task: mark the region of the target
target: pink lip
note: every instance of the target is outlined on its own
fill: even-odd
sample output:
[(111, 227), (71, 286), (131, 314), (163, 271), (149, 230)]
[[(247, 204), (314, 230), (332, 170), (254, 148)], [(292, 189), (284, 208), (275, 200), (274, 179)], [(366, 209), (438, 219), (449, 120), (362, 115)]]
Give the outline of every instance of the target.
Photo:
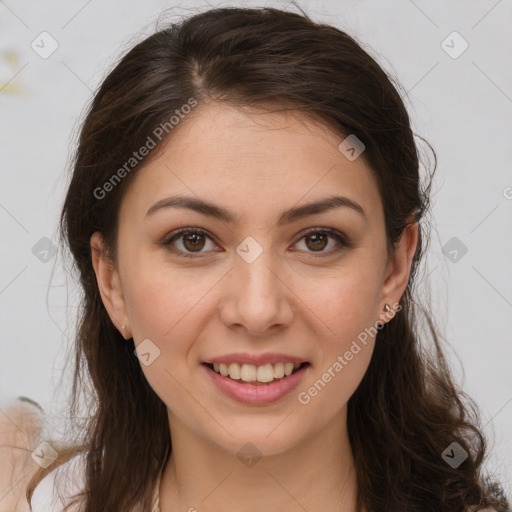
[(258, 355), (245, 353), (234, 353), (208, 359), (205, 363), (218, 363), (229, 364), (233, 363), (246, 364), (250, 364), (258, 366), (264, 365), (268, 363), (274, 364), (279, 362), (286, 363), (290, 362), (297, 363), (303, 363), (308, 361), (306, 360), (295, 356), (278, 353), (267, 353)]
[(200, 364), (204, 369), (217, 387), (227, 396), (242, 403), (253, 405), (261, 405), (271, 403), (279, 400), (287, 395), (299, 385), (310, 365), (306, 365), (298, 370), (290, 376), (285, 377), (274, 383), (263, 385), (255, 385), (248, 383), (235, 381), (227, 377), (222, 376), (209, 368), (206, 364)]

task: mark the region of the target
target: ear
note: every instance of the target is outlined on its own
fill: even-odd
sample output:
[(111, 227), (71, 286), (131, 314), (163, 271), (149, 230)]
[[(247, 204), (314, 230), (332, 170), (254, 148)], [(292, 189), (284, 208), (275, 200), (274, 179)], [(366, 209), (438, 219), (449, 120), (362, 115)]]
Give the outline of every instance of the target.
[[(121, 334), (127, 339), (131, 337), (126, 306), (119, 273), (114, 264), (106, 252), (103, 237), (100, 232), (95, 232), (90, 239), (92, 261), (102, 301), (108, 313), (110, 318)], [(126, 325), (123, 333), (122, 325)]]
[(382, 298), (385, 303), (393, 304), (398, 303), (406, 289), (409, 279), (412, 262), (419, 240), (419, 226), (418, 222), (414, 222), (405, 229), (396, 245), (394, 257), (388, 264), (382, 289)]

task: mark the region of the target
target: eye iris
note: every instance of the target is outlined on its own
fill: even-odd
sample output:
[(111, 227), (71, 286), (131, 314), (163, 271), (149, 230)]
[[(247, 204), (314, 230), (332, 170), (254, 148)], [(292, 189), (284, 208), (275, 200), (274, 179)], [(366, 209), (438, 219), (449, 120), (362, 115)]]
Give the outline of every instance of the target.
[[(324, 234), (314, 234), (306, 237), (306, 240), (311, 240), (311, 239), (315, 240), (314, 243), (313, 248), (312, 246), (311, 248), (309, 244), (307, 244), (309, 248), (316, 249), (316, 250), (325, 248), (325, 242), (327, 238), (328, 237)], [(323, 237), (323, 243), (324, 244), (319, 247), (318, 245), (319, 237)]]
[[(204, 246), (204, 235), (196, 233), (192, 233), (183, 236), (183, 243), (187, 250), (192, 250), (202, 249)], [(198, 241), (203, 243), (202, 244), (199, 248), (196, 244)], [(192, 245), (190, 248), (188, 244), (191, 240), (193, 240)]]

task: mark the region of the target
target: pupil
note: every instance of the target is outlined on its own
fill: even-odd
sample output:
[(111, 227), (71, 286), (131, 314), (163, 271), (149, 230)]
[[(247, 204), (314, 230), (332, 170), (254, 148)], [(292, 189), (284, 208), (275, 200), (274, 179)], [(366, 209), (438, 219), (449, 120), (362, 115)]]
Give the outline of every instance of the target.
[[(312, 234), (314, 235), (310, 235), (309, 238), (310, 240), (314, 240), (314, 248), (316, 247), (318, 250), (318, 238), (321, 237), (324, 239), (323, 241), (325, 242), (325, 239), (326, 235), (322, 234)], [(325, 247), (325, 244), (324, 242), (324, 245), (321, 245), (320, 248), (321, 249)]]
[[(187, 248), (188, 249), (201, 249), (202, 247), (203, 246), (199, 247), (196, 245), (195, 246), (202, 236), (203, 235), (197, 234), (190, 234), (184, 238), (184, 244)], [(189, 244), (191, 239), (193, 239), (192, 244), (191, 248), (187, 245)]]

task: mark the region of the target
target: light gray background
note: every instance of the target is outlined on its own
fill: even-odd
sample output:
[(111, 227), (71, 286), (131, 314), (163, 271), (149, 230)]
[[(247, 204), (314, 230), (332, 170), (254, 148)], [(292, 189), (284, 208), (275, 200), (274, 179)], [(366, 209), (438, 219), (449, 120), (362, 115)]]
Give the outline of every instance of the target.
[[(434, 230), (425, 270), (432, 280), (432, 308), (451, 346), (447, 350), (460, 383), (481, 407), (492, 449), (489, 464), (510, 492), (512, 485), (512, 336), (509, 332), (512, 318), (512, 170), (512, 82), (511, 53), (512, 2), (508, 0), (451, 1), (373, 0), (304, 1), (298, 2), (311, 17), (333, 24), (355, 36), (386, 70), (396, 75), (410, 95), (408, 106), (416, 131), (432, 143), (439, 158), (433, 201)], [(56, 433), (66, 396), (56, 389), (71, 338), (77, 303), (74, 282), (64, 271), (60, 252), (45, 263), (31, 249), (44, 236), (56, 242), (57, 221), (67, 180), (65, 173), (72, 135), (78, 118), (98, 84), (121, 51), (152, 32), (160, 11), (179, 5), (166, 16), (168, 20), (206, 6), (204, 2), (81, 0), (63, 1), (0, 1), (0, 132), (1, 148), (0, 231), (0, 400), (5, 401), (24, 394), (41, 403), (53, 419)], [(58, 42), (58, 48), (47, 60), (40, 57), (30, 45), (45, 30)], [(455, 30), (470, 46), (457, 58), (450, 57), (441, 44)], [(454, 236), (467, 247), (467, 252), (454, 263), (442, 250)], [(245, 2), (241, 5), (286, 7), (287, 2)], [(451, 36), (446, 42), (454, 53), (462, 48), (460, 40)], [(210, 6), (241, 4), (211, 1)]]

